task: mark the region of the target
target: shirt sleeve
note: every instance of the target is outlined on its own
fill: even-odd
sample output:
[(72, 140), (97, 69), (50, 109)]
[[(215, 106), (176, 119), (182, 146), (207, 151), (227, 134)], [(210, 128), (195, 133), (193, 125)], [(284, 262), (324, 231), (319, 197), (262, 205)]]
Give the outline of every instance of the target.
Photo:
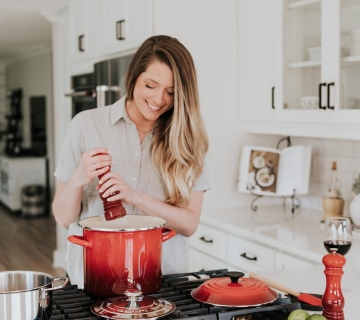
[(55, 177), (64, 182), (68, 182), (71, 176), (79, 164), (82, 156), (82, 153), (85, 152), (84, 147), (84, 143), (82, 126), (84, 125), (81, 113), (79, 113), (72, 119), (61, 150), (59, 162), (54, 174)]
[(197, 180), (192, 190), (192, 192), (201, 191), (205, 191), (210, 190), (209, 173), (209, 171), (207, 157), (206, 155), (205, 159), (203, 171), (199, 178)]

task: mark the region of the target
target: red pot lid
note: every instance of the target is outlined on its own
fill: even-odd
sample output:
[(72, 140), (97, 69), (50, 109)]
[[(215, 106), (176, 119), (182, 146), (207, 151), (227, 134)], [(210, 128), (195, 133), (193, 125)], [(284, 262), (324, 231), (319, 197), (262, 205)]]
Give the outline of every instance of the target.
[(248, 278), (242, 278), (245, 274), (241, 272), (227, 272), (225, 277), (211, 279), (204, 282), (197, 288), (192, 290), (191, 295), (193, 298), (201, 302), (213, 305), (232, 307), (246, 307), (262, 305), (275, 301), (278, 297), (278, 293), (260, 281)]
[(130, 290), (125, 291), (125, 295), (104, 300), (97, 302), (91, 306), (91, 311), (98, 316), (108, 319), (155, 319), (169, 314), (175, 310), (175, 305), (171, 302), (153, 297), (149, 296), (141, 296), (142, 291), (128, 289)]

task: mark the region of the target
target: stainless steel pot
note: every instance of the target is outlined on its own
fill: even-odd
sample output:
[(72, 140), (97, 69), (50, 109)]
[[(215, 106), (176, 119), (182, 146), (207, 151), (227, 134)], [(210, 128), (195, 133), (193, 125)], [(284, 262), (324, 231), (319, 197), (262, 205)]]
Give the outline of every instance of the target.
[[(28, 271), (8, 271), (4, 272), (0, 272), (0, 319), (13, 320), (40, 320), (50, 318), (51, 312), (51, 301), (52, 291), (58, 289), (65, 287), (69, 281), (67, 277), (56, 278), (44, 273)], [(54, 282), (63, 281), (60, 285), (54, 287)]]

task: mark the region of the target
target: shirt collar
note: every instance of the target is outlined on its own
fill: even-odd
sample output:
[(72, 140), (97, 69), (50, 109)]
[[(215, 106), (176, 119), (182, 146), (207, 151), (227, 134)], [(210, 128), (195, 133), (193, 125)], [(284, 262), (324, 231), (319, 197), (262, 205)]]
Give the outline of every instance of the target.
[(126, 122), (131, 122), (131, 121), (128, 116), (125, 105), (126, 99), (126, 95), (124, 95), (124, 96), (113, 104), (111, 108), (111, 125), (113, 125), (121, 119), (123, 118)]

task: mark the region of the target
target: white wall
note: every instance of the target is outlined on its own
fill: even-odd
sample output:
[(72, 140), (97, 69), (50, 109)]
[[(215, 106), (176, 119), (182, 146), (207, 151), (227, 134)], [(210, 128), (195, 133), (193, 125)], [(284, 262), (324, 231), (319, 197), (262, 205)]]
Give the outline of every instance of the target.
[(293, 144), (308, 144), (312, 146), (312, 158), (309, 196), (303, 198), (302, 201), (303, 206), (320, 210), (322, 210), (322, 198), (330, 181), (331, 175), (331, 165), (333, 161), (337, 162), (338, 179), (341, 181), (341, 191), (345, 201), (344, 215), (349, 217), (349, 202), (353, 199), (352, 188), (352, 184), (354, 180), (360, 173), (360, 142), (337, 140), (298, 138), (292, 138)]

